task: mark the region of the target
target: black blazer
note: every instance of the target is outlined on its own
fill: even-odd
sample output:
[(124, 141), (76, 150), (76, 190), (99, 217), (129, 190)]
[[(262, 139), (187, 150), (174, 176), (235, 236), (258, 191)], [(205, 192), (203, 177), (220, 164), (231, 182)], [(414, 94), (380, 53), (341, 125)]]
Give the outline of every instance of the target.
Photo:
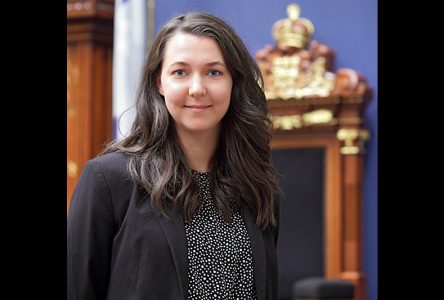
[[(119, 151), (95, 158), (86, 163), (73, 194), (68, 217), (67, 232), (67, 300), (96, 300), (100, 299), (115, 300), (187, 300), (188, 280), (187, 244), (183, 219), (179, 214), (173, 212), (171, 203), (166, 205), (165, 210), (167, 217), (156, 214), (152, 208), (147, 194), (136, 187), (127, 170), (128, 156)], [(258, 300), (278, 300), (278, 270), (276, 252), (276, 246), (278, 235), (278, 227), (262, 231), (255, 225), (255, 218), (249, 210), (242, 206), (241, 211), (250, 237), (253, 257), (255, 282)]]

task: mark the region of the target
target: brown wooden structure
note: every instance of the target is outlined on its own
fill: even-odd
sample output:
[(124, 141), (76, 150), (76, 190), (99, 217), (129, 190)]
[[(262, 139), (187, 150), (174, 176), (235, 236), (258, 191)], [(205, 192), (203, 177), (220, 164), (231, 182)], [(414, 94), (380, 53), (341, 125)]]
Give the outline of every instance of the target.
[(355, 285), (355, 300), (366, 300), (366, 280), (363, 271), (362, 234), (362, 199), (364, 142), (369, 138), (362, 115), (365, 105), (371, 98), (371, 90), (363, 76), (351, 69), (342, 69), (332, 72), (334, 53), (328, 46), (316, 41), (310, 41), (314, 28), (310, 21), (299, 17), (300, 11), (298, 5), (289, 5), (288, 10), (288, 18), (276, 22), (273, 28), (273, 35), (276, 41), (276, 46), (267, 45), (257, 52), (256, 58), (264, 78), (265, 92), (274, 128), (272, 144), (273, 149), (321, 148), (325, 149), (324, 166), (324, 259), (324, 274), (326, 278), (351, 280)]
[(67, 149), (67, 204), (68, 208), (72, 192), (82, 169), (86, 161), (99, 153), (103, 144), (112, 137), (112, 64), (113, 34), (114, 0), (67, 0), (67, 7)]

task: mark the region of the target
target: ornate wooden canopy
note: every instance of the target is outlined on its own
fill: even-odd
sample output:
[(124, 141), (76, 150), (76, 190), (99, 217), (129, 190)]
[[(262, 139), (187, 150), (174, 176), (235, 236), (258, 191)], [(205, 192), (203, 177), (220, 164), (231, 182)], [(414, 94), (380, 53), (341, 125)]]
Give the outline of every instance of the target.
[(327, 45), (311, 39), (314, 29), (312, 22), (300, 17), (300, 7), (292, 3), (287, 10), (288, 18), (276, 21), (272, 30), (276, 45), (267, 45), (257, 52), (256, 59), (264, 79), (264, 90), (268, 103), (269, 111), (274, 127), (272, 145), (273, 149), (320, 148), (325, 149), (324, 169), (325, 184), (323, 188), (325, 205), (324, 218), (324, 245), (325, 277), (347, 279), (355, 284), (355, 300), (364, 300), (366, 296), (366, 279), (363, 271), (362, 234), (362, 194), (363, 158), (365, 142), (369, 137), (363, 117), (363, 110), (372, 97), (372, 92), (364, 76), (357, 71), (349, 68), (334, 69), (334, 51)]

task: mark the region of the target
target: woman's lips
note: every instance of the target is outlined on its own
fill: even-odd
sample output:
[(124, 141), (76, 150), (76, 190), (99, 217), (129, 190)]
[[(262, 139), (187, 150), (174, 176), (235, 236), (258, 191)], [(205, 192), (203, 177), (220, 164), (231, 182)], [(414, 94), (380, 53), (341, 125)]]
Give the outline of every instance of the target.
[(208, 108), (212, 106), (210, 105), (186, 105), (185, 107), (193, 112), (197, 112), (196, 113), (205, 111)]

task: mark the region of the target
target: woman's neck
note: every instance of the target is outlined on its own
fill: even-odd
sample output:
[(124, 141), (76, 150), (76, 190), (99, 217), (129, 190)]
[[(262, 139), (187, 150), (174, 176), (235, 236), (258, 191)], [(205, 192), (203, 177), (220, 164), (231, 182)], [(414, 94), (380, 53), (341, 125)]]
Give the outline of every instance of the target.
[(196, 171), (201, 172), (206, 172), (211, 170), (214, 156), (218, 144), (219, 136), (219, 129), (212, 132), (196, 133), (192, 133), (182, 130), (177, 130), (177, 133), (180, 145), (191, 168)]

